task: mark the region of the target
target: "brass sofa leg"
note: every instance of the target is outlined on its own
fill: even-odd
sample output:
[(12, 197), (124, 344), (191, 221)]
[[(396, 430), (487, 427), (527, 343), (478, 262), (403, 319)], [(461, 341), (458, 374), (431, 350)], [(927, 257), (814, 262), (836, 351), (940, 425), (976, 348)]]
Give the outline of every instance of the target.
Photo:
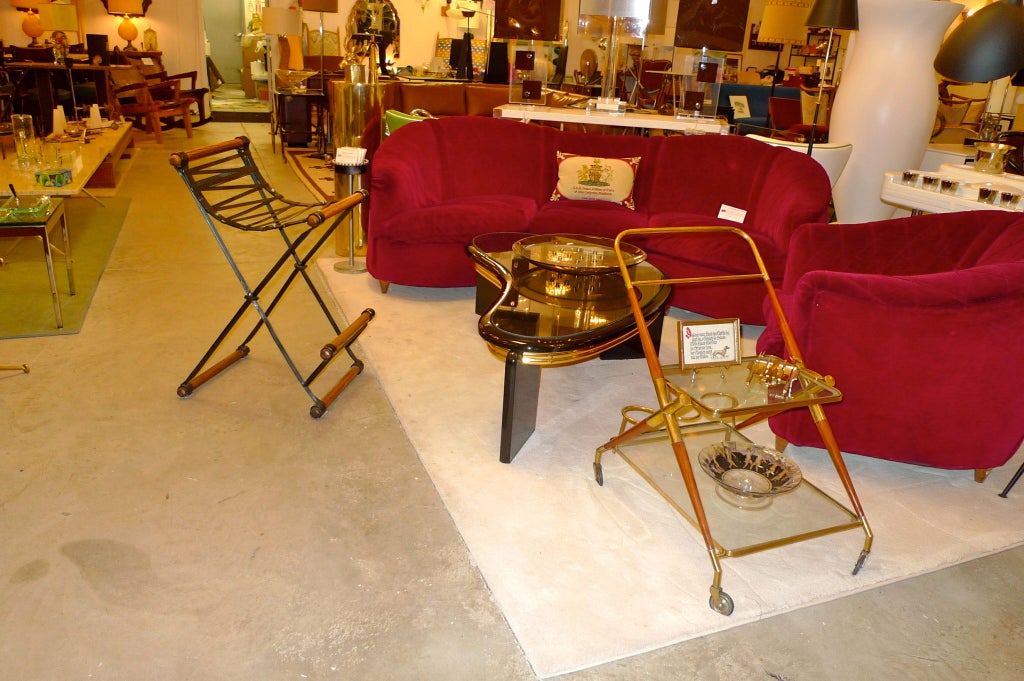
[(975, 469), (974, 476), (975, 482), (980, 483), (984, 482), (987, 477), (989, 472), (993, 469), (989, 468), (984, 469)]

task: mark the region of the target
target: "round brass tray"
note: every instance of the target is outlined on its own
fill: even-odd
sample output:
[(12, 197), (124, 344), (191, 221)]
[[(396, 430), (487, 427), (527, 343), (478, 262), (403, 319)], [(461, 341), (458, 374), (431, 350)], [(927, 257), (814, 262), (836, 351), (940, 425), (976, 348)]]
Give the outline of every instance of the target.
[[(606, 238), (571, 234), (557, 235), (536, 235), (521, 239), (513, 244), (512, 250), (515, 255), (543, 268), (568, 274), (583, 275), (608, 274), (618, 271), (619, 266), (614, 249), (614, 241)], [(623, 243), (621, 249), (627, 266), (635, 266), (646, 259), (646, 253), (638, 247)]]

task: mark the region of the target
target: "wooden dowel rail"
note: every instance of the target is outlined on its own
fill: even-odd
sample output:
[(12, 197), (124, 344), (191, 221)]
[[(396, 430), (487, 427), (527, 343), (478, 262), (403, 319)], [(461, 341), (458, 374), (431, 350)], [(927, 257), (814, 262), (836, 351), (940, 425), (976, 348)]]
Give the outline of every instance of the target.
[(229, 354), (212, 366), (179, 386), (177, 393), (179, 397), (186, 397), (190, 395), (199, 387), (239, 360), (245, 357), (249, 354), (249, 348), (246, 346), (241, 346)]
[(322, 209), (311, 214), (307, 218), (307, 224), (311, 227), (317, 227), (327, 220), (344, 212), (352, 208), (362, 202), (367, 198), (368, 194), (367, 190), (359, 190), (349, 196), (329, 204)]
[(339, 381), (320, 401), (321, 404), (315, 404), (310, 409), (310, 415), (314, 418), (318, 418), (323, 415), (326, 411), (337, 398), (362, 371), (364, 366), (362, 362), (357, 360)]
[(321, 359), (330, 360), (340, 350), (346, 348), (359, 336), (369, 323), (375, 317), (375, 311), (370, 308), (366, 308), (345, 330), (334, 339), (323, 347), (320, 352)]
[(240, 136), (233, 139), (188, 151), (174, 152), (170, 157), (170, 162), (173, 167), (183, 167), (189, 162), (212, 155), (241, 148), (249, 143), (249, 139), (244, 136)]

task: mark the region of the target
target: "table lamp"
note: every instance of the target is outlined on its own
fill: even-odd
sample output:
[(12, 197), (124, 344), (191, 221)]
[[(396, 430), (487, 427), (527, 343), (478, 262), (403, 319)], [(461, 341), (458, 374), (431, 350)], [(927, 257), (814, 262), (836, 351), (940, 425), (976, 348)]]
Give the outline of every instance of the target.
[(131, 42), (139, 36), (138, 28), (132, 23), (132, 17), (139, 17), (144, 16), (142, 0), (107, 0), (107, 13), (113, 15), (122, 15), (123, 18), (117, 29), (118, 35), (127, 42), (124, 50), (136, 50)]
[(579, 15), (579, 32), (599, 37), (607, 27), (608, 41), (602, 73), (602, 91), (598, 106), (606, 105), (618, 108), (618, 101), (613, 95), (615, 91), (615, 76), (613, 72), (616, 63), (620, 37), (628, 35), (640, 38), (644, 36), (645, 28), (650, 18), (651, 0), (580, 0)]
[[(757, 39), (761, 43), (779, 44), (779, 48), (776, 59), (769, 99), (774, 95), (776, 76), (779, 70), (781, 54), (784, 47), (793, 44), (805, 44), (807, 40), (807, 19), (810, 9), (810, 0), (766, 0)], [(771, 128), (770, 109), (766, 127)]]
[(47, 4), (49, 0), (11, 0), (11, 5), (19, 11), (26, 12), (21, 25), (23, 33), (30, 38), (29, 47), (33, 47), (40, 46), (38, 39), (45, 31), (35, 10), (41, 5)]
[[(834, 35), (834, 30), (859, 30), (859, 21), (857, 0), (816, 0), (806, 19), (807, 27), (828, 28), (829, 36), (822, 69), (827, 68), (830, 58)], [(811, 155), (815, 140), (816, 130), (825, 80), (823, 72), (819, 77), (819, 86), (812, 120), (807, 153)]]

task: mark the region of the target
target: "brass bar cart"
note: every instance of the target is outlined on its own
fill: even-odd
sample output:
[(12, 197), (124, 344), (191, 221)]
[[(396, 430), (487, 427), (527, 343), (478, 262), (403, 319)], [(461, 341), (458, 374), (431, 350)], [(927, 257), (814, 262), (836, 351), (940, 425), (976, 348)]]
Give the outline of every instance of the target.
[[(615, 240), (615, 249), (659, 405), (655, 408), (625, 407), (619, 433), (597, 449), (594, 464), (595, 480), (601, 485), (605, 484), (601, 460), (605, 452), (615, 452), (701, 533), (713, 568), (709, 603), (712, 610), (728, 616), (734, 611), (733, 599), (723, 590), (721, 559), (747, 555), (830, 534), (861, 528), (864, 534), (863, 547), (852, 571), (857, 575), (870, 552), (873, 535), (822, 405), (843, 399), (832, 379), (807, 369), (754, 241), (739, 228), (711, 226), (705, 227), (641, 228), (622, 231)], [(680, 365), (663, 366), (644, 318), (632, 272), (621, 246), (626, 243), (653, 243), (658, 239), (710, 238), (741, 239), (748, 245), (754, 265), (750, 272), (719, 276), (665, 279), (644, 284), (691, 285), (762, 281), (784, 339), (787, 357), (742, 357), (733, 364), (696, 368)], [(795, 408), (807, 408), (822, 438), (846, 496), (845, 503), (835, 499), (805, 479), (791, 491), (773, 498), (769, 507), (753, 510), (715, 498), (721, 486), (708, 475), (695, 475), (700, 450), (720, 443), (745, 445), (751, 442), (742, 431), (774, 415)], [(674, 456), (674, 461), (666, 456), (668, 448)]]

